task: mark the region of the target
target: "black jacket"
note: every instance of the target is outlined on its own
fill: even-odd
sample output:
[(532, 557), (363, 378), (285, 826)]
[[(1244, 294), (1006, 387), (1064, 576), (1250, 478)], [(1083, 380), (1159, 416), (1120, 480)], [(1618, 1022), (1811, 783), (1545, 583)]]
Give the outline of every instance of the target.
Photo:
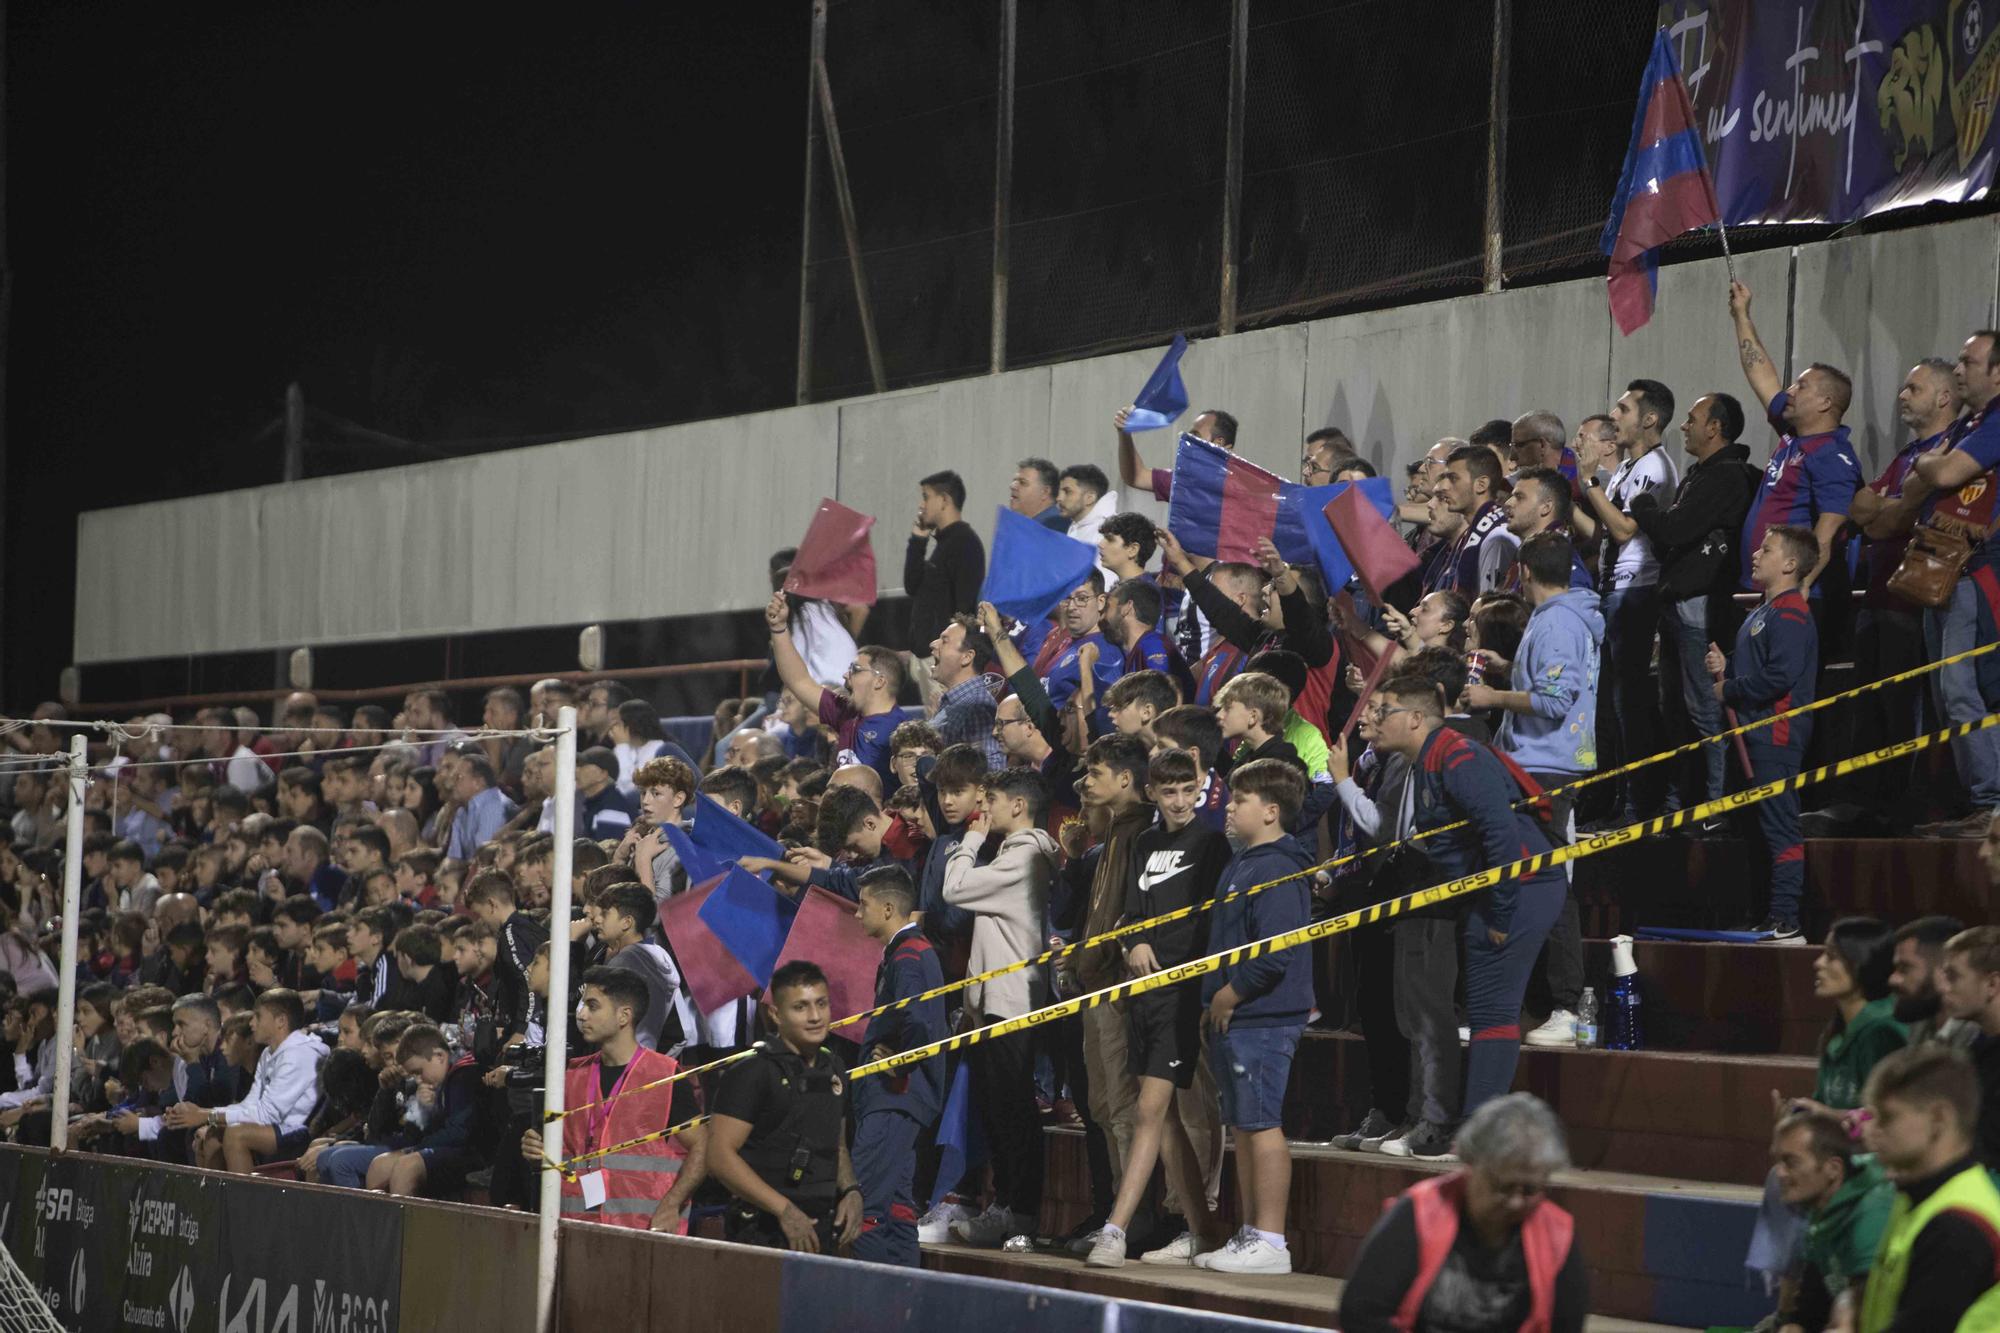
[(927, 656), (932, 642), (954, 614), (973, 612), (984, 580), (986, 559), (982, 541), (972, 527), (962, 519), (939, 530), (933, 540), (913, 535), (909, 538), (904, 567), (904, 591), (910, 599), (910, 650), (919, 657)]
[(1652, 543), (1661, 564), (1660, 588), (1666, 597), (1679, 602), (1695, 596), (1726, 599), (1734, 592), (1740, 575), (1738, 544), (1743, 522), (1756, 495), (1762, 472), (1748, 463), (1749, 449), (1743, 444), (1730, 444), (1690, 468), (1682, 479), (1672, 506), (1662, 511), (1657, 496), (1645, 492), (1631, 498), (1630, 516)]

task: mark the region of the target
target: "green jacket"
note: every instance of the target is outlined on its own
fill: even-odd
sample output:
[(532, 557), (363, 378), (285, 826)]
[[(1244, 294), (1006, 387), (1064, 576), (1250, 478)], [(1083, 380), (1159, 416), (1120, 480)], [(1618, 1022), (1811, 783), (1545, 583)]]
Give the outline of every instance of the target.
[(1849, 1284), (1867, 1277), (1897, 1194), (1872, 1155), (1855, 1156), (1849, 1176), (1829, 1201), (1808, 1221), (1800, 1257), (1823, 1277), (1830, 1295), (1836, 1295)]
[(1893, 1000), (1887, 997), (1868, 1003), (1843, 1031), (1829, 1039), (1820, 1057), (1814, 1099), (1837, 1111), (1857, 1108), (1868, 1076), (1879, 1059), (1908, 1045), (1908, 1028), (1893, 1018)]

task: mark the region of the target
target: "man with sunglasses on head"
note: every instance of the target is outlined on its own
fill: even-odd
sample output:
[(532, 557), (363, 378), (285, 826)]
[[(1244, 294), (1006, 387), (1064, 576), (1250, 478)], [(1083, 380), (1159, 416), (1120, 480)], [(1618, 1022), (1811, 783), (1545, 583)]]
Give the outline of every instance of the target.
[(875, 769), (891, 791), (896, 781), (890, 765), (890, 740), (901, 717), (896, 705), (903, 681), (903, 666), (896, 651), (877, 645), (861, 646), (844, 676), (844, 691), (824, 689), (813, 678), (791, 637), (789, 609), (783, 592), (774, 593), (765, 610), (774, 664), (781, 681), (825, 724), (836, 729), (840, 765), (860, 763)]

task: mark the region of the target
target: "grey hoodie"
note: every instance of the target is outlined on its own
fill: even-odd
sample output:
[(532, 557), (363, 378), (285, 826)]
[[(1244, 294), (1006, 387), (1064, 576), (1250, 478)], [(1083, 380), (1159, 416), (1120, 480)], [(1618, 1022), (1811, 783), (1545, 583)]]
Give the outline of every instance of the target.
[(1597, 767), (1594, 727), (1596, 713), (1600, 647), (1605, 630), (1596, 591), (1572, 588), (1542, 603), (1533, 610), (1512, 666), (1511, 689), (1528, 694), (1533, 712), (1525, 715), (1509, 711), (1504, 716), (1496, 742), (1527, 772), (1586, 773)]
[[(988, 866), (974, 864), (987, 833), (968, 831), (947, 859), (943, 882), (944, 900), (974, 914), (968, 970), (973, 975), (1040, 954), (1046, 947), (1048, 893), (1058, 865), (1058, 844), (1040, 828), (1009, 834)], [(1042, 1005), (1048, 997), (1045, 968), (1029, 968), (968, 988), (966, 1004), (971, 1009), (993, 1017), (1016, 1017)]]

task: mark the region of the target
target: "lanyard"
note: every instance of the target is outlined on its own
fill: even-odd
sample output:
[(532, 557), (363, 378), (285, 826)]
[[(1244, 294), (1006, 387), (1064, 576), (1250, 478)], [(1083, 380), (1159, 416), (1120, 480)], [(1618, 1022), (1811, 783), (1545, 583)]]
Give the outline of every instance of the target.
[(611, 1114), (610, 1106), (620, 1095), (638, 1062), (636, 1052), (634, 1058), (628, 1062), (609, 1094), (600, 1096), (597, 1106), (585, 1114), (585, 1151), (593, 1151), (599, 1147), (598, 1136), (608, 1125)]

